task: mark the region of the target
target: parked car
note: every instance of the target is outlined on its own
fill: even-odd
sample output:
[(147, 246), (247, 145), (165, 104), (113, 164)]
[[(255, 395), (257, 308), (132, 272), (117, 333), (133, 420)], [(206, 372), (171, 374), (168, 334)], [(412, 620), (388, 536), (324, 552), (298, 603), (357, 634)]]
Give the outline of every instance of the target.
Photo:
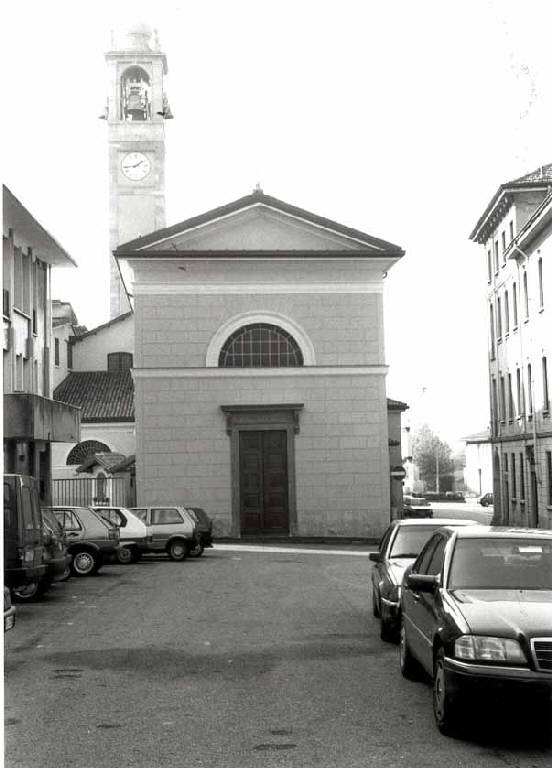
[(33, 582), (39, 582), (44, 576), (46, 572), (44, 556), (43, 525), (37, 483), (33, 477), (15, 474), (4, 474), (4, 584), (10, 588)]
[(433, 514), (430, 503), (422, 496), (407, 495), (403, 497), (403, 512), (402, 514), (403, 518), (431, 518)]
[(138, 561), (143, 553), (149, 549), (148, 530), (144, 522), (133, 512), (125, 507), (103, 506), (93, 506), (94, 511), (112, 524), (119, 528), (120, 541), (121, 545), (117, 552), (117, 558), (120, 563), (125, 564)]
[(92, 508), (76, 506), (55, 506), (46, 508), (52, 512), (63, 527), (67, 538), (69, 552), (72, 557), (71, 566), (72, 573), (77, 576), (87, 576), (96, 573), (107, 560), (115, 559), (120, 544), (118, 528), (96, 514)]
[(201, 543), (197, 530), (196, 522), (187, 511), (185, 507), (177, 506), (163, 506), (159, 505), (130, 508), (147, 526), (151, 536), (149, 547), (151, 552), (166, 552), (173, 561), (182, 561)]
[(418, 519), (394, 520), (386, 530), (380, 542), (378, 552), (370, 553), (369, 558), (375, 563), (371, 575), (373, 616), (380, 619), (380, 637), (385, 640), (395, 641), (399, 639), (401, 582), (406, 568), (412, 564), (427, 541), (439, 527), (449, 525), (474, 525), (477, 521), (467, 520), (443, 519)]
[(28, 601), (41, 597), (51, 586), (54, 581), (64, 581), (71, 576), (70, 565), (72, 558), (67, 549), (65, 532), (59, 522), (52, 513), (45, 509), (41, 511), (43, 524), (43, 540), (44, 544), (43, 561), (46, 567), (46, 572), (40, 580), (32, 581), (14, 588), (14, 595), (18, 601)]
[(196, 546), (189, 553), (189, 557), (198, 557), (202, 555), (205, 548), (209, 548), (213, 546), (212, 527), (212, 521), (203, 508), (197, 507), (186, 507), (187, 512), (193, 517), (196, 523), (196, 530), (199, 541)]
[(14, 628), (16, 619), (16, 611), (15, 606), (12, 605), (10, 589), (6, 586), (4, 586), (4, 632), (5, 632)]
[(436, 724), (443, 733), (453, 733), (457, 725), (463, 703), (473, 702), (472, 696), (481, 701), (487, 693), (516, 695), (515, 706), (521, 708), (523, 700), (538, 703), (550, 726), (552, 714), (552, 531), (482, 526), (442, 528), (435, 532), (403, 579), (401, 602), (400, 662), (402, 674), (408, 678), (415, 677), (420, 668), (433, 678), (433, 706)]
[(484, 506), (485, 507), (494, 505), (494, 497), (493, 493), (485, 493), (479, 500), (480, 505)]

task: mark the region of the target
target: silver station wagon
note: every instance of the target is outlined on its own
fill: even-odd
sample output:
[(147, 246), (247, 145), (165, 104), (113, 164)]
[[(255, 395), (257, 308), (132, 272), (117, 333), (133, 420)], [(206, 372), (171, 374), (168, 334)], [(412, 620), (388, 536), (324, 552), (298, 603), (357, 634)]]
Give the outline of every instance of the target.
[(155, 552), (166, 552), (173, 561), (182, 561), (191, 553), (195, 551), (200, 543), (196, 523), (184, 507), (174, 506), (146, 506), (129, 509), (145, 523), (148, 529), (148, 551)]

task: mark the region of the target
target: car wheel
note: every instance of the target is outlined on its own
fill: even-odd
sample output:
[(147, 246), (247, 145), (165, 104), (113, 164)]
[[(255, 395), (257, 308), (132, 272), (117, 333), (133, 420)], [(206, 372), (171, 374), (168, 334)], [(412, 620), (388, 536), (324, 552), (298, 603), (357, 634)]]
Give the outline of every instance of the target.
[(399, 638), (399, 633), (397, 632), (396, 625), (392, 623), (388, 620), (383, 617), (380, 620), (380, 638), (387, 642), (392, 642), (396, 643)]
[(187, 557), (188, 551), (188, 546), (184, 540), (180, 539), (175, 539), (169, 543), (167, 548), (167, 552), (170, 558), (174, 561), (183, 561)]
[(202, 555), (204, 551), (204, 547), (202, 543), (198, 542), (194, 547), (189, 550), (188, 555), (191, 557), (199, 558)]
[(71, 568), (74, 575), (79, 576), (86, 576), (94, 574), (99, 569), (101, 564), (99, 558), (92, 552), (88, 550), (79, 550), (74, 552)]
[(21, 602), (27, 601), (31, 601), (35, 599), (41, 595), (38, 581), (34, 581), (17, 587), (12, 591), (16, 599)]
[(380, 611), (379, 602), (376, 593), (375, 589), (373, 587), (372, 594), (372, 611), (373, 615), (376, 619), (380, 617)]
[(120, 564), (124, 564), (125, 565), (130, 564), (133, 560), (133, 556), (132, 549), (123, 546), (118, 549), (116, 554), (117, 560)]
[(433, 708), (435, 720), (438, 728), (443, 735), (454, 735), (458, 722), (456, 702), (447, 689), (444, 662), (444, 654), (443, 649), (439, 649), (434, 662), (433, 697)]
[(65, 568), (65, 570), (60, 575), (56, 576), (55, 581), (58, 582), (63, 582), (68, 580), (71, 576), (71, 569), (69, 565)]
[(400, 634), (400, 651), (399, 655), (400, 661), (400, 667), (403, 677), (410, 680), (415, 680), (419, 679), (419, 674), (420, 670), (417, 662), (412, 655), (409, 647), (404, 624), (404, 621), (401, 621)]

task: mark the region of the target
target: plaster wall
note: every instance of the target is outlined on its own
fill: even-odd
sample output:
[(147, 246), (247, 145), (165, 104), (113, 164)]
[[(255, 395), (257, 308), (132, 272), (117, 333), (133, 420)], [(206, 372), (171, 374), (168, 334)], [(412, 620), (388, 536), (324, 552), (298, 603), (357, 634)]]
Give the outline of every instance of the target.
[(113, 352), (127, 352), (134, 353), (134, 315), (130, 315), (122, 320), (100, 328), (96, 332), (92, 332), (75, 343), (73, 349), (73, 371), (92, 371), (107, 370), (107, 354)]
[(298, 403), (305, 404), (300, 416), (300, 433), (295, 435), (295, 459), (297, 527), (294, 535), (380, 537), (389, 520), (389, 461), (385, 379), (383, 374), (337, 375), (315, 375), (302, 370), (301, 375), (256, 375), (252, 369), (247, 377), (230, 375), (210, 376), (139, 376), (136, 381), (137, 469), (137, 503), (182, 503), (203, 506), (214, 519), (216, 535), (231, 535), (231, 465), (230, 442), (220, 405)]
[(136, 298), (136, 367), (143, 368), (183, 367), (190, 368), (205, 367), (208, 344), (220, 327), (234, 316), (249, 312), (272, 312), (288, 317), (301, 326), (314, 345), (317, 366), (383, 365), (384, 356), (382, 295), (378, 293), (360, 294), (339, 293), (317, 294), (253, 294), (247, 295), (233, 294), (176, 296), (168, 295), (141, 295)]
[[(135, 453), (136, 443), (134, 423), (122, 424), (81, 424), (80, 442), (95, 440), (105, 444), (110, 448), (112, 452), (121, 453), (127, 456)], [(70, 478), (75, 476), (76, 465), (67, 466), (66, 461), (71, 450), (75, 447), (76, 443), (52, 443), (52, 479)]]

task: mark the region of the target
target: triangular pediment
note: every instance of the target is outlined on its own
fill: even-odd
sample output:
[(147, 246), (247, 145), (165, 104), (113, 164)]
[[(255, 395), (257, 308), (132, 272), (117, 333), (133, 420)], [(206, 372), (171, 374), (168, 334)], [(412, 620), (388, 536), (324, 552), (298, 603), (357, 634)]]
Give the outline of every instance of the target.
[(399, 247), (387, 242), (292, 206), (262, 193), (255, 193), (235, 202), (125, 244), (117, 250), (121, 255), (129, 252), (146, 254), (153, 251), (157, 253), (208, 252), (232, 251), (237, 252), (273, 252), (277, 251), (294, 252), (361, 252), (376, 255), (388, 255), (390, 251), (402, 253)]

